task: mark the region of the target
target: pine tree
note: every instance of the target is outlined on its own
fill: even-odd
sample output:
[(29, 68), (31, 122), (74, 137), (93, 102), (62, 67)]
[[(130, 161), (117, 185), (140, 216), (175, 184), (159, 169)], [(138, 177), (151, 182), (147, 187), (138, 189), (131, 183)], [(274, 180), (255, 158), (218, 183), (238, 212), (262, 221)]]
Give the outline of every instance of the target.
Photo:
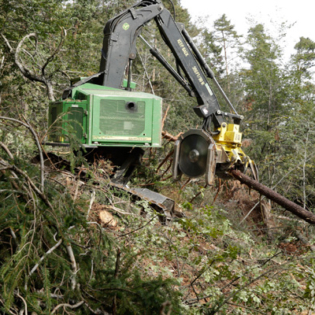
[(240, 44), (239, 40), (241, 36), (237, 34), (235, 30), (235, 26), (231, 24), (231, 21), (227, 19), (227, 17), (224, 13), (218, 20), (214, 21), (214, 33), (213, 31), (214, 40), (221, 46), (225, 65), (225, 74), (227, 83), (226, 85), (228, 94), (231, 92), (230, 81), (229, 76), (232, 71), (231, 69), (232, 65), (232, 61), (235, 57), (235, 54), (233, 57), (233, 51), (238, 53), (238, 48)]

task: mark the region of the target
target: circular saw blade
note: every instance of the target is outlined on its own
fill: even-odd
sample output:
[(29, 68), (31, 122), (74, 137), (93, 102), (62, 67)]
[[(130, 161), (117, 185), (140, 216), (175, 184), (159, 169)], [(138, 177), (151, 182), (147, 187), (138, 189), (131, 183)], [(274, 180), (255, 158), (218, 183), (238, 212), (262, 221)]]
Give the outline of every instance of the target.
[(205, 138), (198, 134), (191, 134), (184, 138), (181, 142), (179, 156), (179, 160), (178, 164), (181, 172), (189, 177), (197, 177), (201, 176), (206, 173), (207, 165), (207, 159), (209, 143)]

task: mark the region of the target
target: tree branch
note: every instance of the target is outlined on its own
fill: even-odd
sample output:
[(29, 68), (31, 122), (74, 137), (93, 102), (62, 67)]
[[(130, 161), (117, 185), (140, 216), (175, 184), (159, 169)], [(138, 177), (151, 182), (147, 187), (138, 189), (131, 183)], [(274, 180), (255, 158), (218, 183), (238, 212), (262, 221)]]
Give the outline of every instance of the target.
[[(51, 253), (60, 246), (61, 242), (62, 244), (62, 239), (61, 239), (51, 248), (42, 256), (37, 264), (33, 267), (28, 276), (28, 278), (30, 278), (32, 274), (36, 271), (40, 264), (45, 258), (45, 257)], [(25, 290), (27, 290), (27, 283), (25, 283)]]
[(90, 213), (91, 210), (95, 199), (96, 194), (94, 188), (91, 194), (91, 197), (88, 211), (87, 212), (86, 220), (88, 220)]
[(82, 301), (78, 302), (79, 303), (73, 305), (66, 303), (57, 305), (53, 310), (51, 314), (53, 314), (61, 307), (67, 307), (73, 309), (80, 307), (83, 303), (84, 305), (84, 301)]
[(30, 33), (22, 38), (17, 47), (15, 53), (9, 42), (4, 35), (2, 35), (11, 53), (14, 54), (15, 63), (19, 69), (23, 76), (31, 81), (34, 81), (42, 83), (46, 86), (48, 98), (52, 101), (55, 101), (53, 89), (53, 84), (51, 80), (51, 76), (47, 76), (46, 71), (45, 71), (48, 65), (54, 58), (58, 54), (63, 44), (64, 40), (64, 36), (62, 33), (58, 46), (55, 50), (46, 60), (43, 66), (41, 66), (41, 74), (39, 75), (31, 71), (22, 60), (20, 57), (21, 52), (23, 51), (22, 48), (26, 40), (31, 38), (35, 38), (35, 44), (37, 48), (38, 43), (38, 39), (36, 33)]
[(11, 159), (13, 160), (14, 158), (12, 154), (5, 144), (2, 142), (0, 142), (0, 146), (4, 149), (10, 158)]
[(55, 50), (47, 59), (45, 63), (42, 68), (42, 76), (45, 76), (45, 70), (47, 66), (54, 58), (60, 50), (63, 44), (64, 40), (64, 33), (63, 31), (61, 36), (60, 41), (57, 48)]
[(29, 123), (25, 123), (19, 120), (12, 118), (8, 117), (0, 116), (0, 119), (12, 121), (20, 124), (29, 129), (32, 134), (34, 138), (39, 151), (40, 160), (41, 176), (41, 192), (44, 192), (44, 161), (42, 149), (37, 135), (32, 127)]
[(151, 82), (150, 78), (145, 65), (140, 53), (138, 53), (138, 55), (140, 58), (141, 63), (143, 67), (144, 71), (149, 83), (151, 90), (152, 94), (155, 95), (155, 94), (152, 83)]
[(25, 314), (28, 314), (27, 304), (24, 298), (18, 293), (17, 294), (17, 295), (23, 302), (25, 306), (25, 311), (24, 309)]
[(13, 49), (8, 40), (2, 33), (1, 35), (9, 49), (11, 53), (13, 53)]
[(15, 62), (21, 72), (24, 76), (32, 81), (36, 81), (46, 84), (45, 80), (41, 77), (31, 73), (31, 72), (20, 60), (19, 55), (21, 51), (22, 47), (22, 46), (26, 40), (32, 37), (34, 37), (37, 43), (37, 40), (38, 42), (37, 35), (34, 33), (30, 33), (22, 38), (17, 47), (15, 53)]
[[(33, 189), (40, 197), (46, 204), (50, 209), (54, 210), (52, 206), (47, 198), (36, 186), (33, 182), (28, 175), (14, 165), (10, 165), (4, 161), (2, 160), (0, 160), (0, 164), (4, 166), (3, 170), (4, 169), (10, 169), (21, 175), (26, 179), (27, 179), (30, 185)], [(1, 168), (0, 170), (2, 170)]]
[(72, 268), (73, 272), (73, 276), (71, 277), (72, 289), (73, 291), (76, 287), (76, 274), (78, 271), (76, 261), (71, 244), (69, 242), (66, 246), (68, 254), (70, 258)]

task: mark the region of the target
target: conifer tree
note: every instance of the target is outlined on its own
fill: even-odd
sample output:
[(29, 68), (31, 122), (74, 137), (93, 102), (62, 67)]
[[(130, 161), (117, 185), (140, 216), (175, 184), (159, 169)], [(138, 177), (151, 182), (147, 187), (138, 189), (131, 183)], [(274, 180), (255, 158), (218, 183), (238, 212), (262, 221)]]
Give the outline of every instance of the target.
[(213, 36), (215, 41), (221, 46), (222, 50), (225, 67), (225, 74), (227, 82), (226, 86), (228, 94), (231, 92), (230, 85), (230, 81), (229, 76), (232, 71), (231, 68), (232, 64), (232, 60), (237, 57), (234, 55), (233, 57), (233, 50), (237, 52), (240, 44), (239, 40), (241, 36), (237, 34), (235, 30), (235, 26), (231, 24), (231, 21), (227, 19), (227, 17), (224, 13), (220, 18), (214, 21), (214, 27)]

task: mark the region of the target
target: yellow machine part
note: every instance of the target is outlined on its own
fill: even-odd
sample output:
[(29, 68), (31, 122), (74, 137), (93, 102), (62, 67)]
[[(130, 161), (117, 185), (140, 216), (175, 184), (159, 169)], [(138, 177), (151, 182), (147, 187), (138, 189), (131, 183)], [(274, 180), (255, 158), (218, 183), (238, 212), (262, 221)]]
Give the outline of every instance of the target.
[(240, 125), (223, 123), (221, 127), (219, 128), (218, 129), (219, 133), (218, 135), (214, 135), (213, 138), (217, 143), (228, 144), (235, 146), (241, 146), (242, 137), (242, 133), (239, 131), (240, 127)]
[(244, 163), (248, 164), (249, 160), (246, 155), (241, 148), (242, 134), (239, 130), (240, 130), (240, 126), (237, 124), (231, 124), (223, 123), (220, 128), (218, 128), (219, 133), (212, 136), (217, 145), (217, 150), (224, 150), (228, 158), (226, 162), (230, 162), (233, 164), (238, 162), (244, 164)]
[(256, 180), (259, 180), (258, 168), (252, 160), (245, 154), (241, 148), (242, 140), (242, 133), (238, 130), (240, 130), (240, 126), (236, 124), (231, 124), (223, 123), (220, 128), (216, 130), (220, 132), (216, 135), (212, 136), (216, 143), (217, 155), (217, 163), (229, 163), (232, 169), (235, 165), (241, 166), (244, 171), (249, 167), (251, 169), (253, 176)]
[(199, 177), (205, 174), (205, 180), (208, 185), (213, 185), (214, 181), (215, 175), (223, 179), (228, 179), (232, 178), (228, 170), (235, 169), (245, 173), (249, 167), (252, 172), (253, 177), (258, 180), (258, 170), (254, 162), (245, 154), (241, 148), (242, 134), (239, 130), (239, 125), (233, 124), (222, 123), (222, 126), (216, 130), (217, 134), (210, 133), (200, 129), (194, 129), (188, 130), (185, 134), (181, 135), (175, 143), (174, 157), (173, 161), (173, 175), (174, 179), (178, 179), (183, 174), (189, 177), (194, 178)]

